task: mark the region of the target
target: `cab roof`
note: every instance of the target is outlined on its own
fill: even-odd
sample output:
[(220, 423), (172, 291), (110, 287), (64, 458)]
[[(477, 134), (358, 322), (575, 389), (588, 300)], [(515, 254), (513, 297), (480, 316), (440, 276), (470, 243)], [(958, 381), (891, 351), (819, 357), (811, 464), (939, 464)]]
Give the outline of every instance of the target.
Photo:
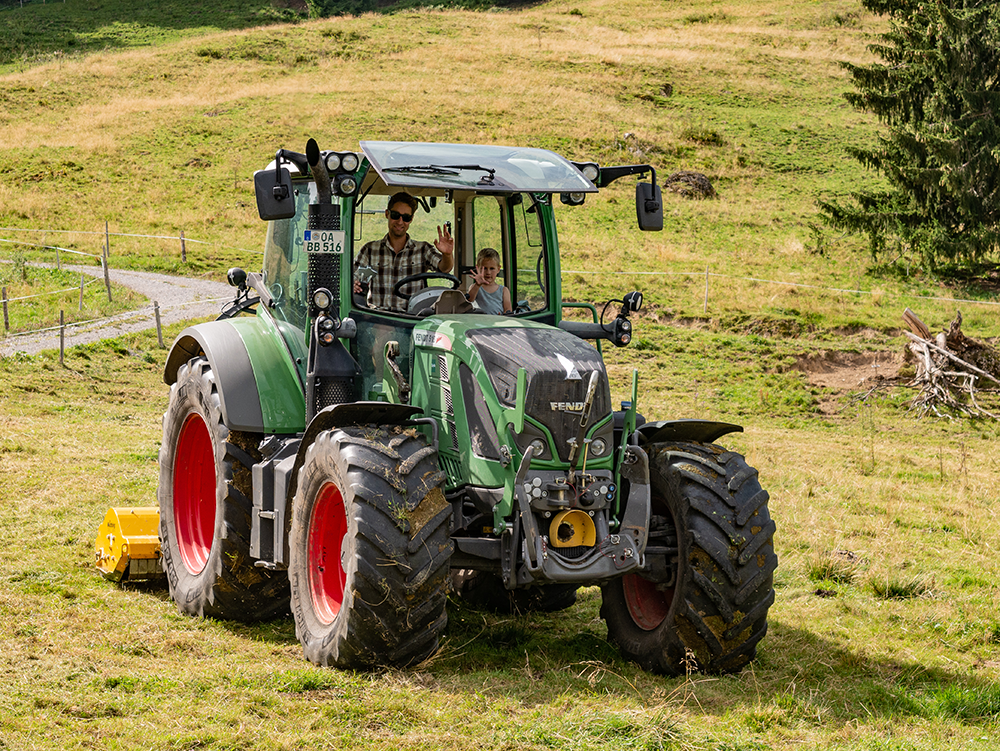
[(584, 193), (597, 192), (597, 187), (572, 163), (555, 153), (544, 149), (486, 145), (377, 141), (360, 141), (361, 149), (386, 185), (394, 187), (473, 190), (480, 192)]

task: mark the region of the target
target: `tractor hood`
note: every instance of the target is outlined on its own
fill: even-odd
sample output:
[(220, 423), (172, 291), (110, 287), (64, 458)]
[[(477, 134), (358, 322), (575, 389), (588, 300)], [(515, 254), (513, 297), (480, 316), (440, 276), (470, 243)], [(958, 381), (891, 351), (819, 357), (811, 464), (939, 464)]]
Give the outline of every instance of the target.
[(597, 385), (586, 428), (587, 432), (610, 413), (611, 398), (607, 375), (600, 355), (593, 346), (558, 328), (540, 327), (505, 327), (471, 330), (466, 335), (469, 342), (479, 353), (498, 399), (504, 406), (514, 407), (518, 370), (523, 367), (527, 373), (527, 387), (525, 413), (547, 427), (554, 438), (561, 458), (568, 461), (570, 449), (569, 439), (577, 435), (592, 372), (598, 372)]

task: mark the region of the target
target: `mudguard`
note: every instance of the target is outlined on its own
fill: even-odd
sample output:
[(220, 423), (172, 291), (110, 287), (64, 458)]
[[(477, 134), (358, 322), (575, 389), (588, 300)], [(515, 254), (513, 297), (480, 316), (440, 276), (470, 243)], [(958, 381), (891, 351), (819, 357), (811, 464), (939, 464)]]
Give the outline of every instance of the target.
[[(421, 414), (422, 410), (418, 407), (404, 404), (369, 401), (362, 401), (325, 407), (316, 414), (303, 435), (299, 443), (287, 490), (287, 500), (289, 504), (296, 493), (299, 470), (304, 462), (307, 449), (321, 432), (334, 428), (365, 424), (380, 425), (394, 425), (404, 423)], [(290, 524), (290, 514), (288, 518)]]
[(203, 353), (213, 368), (225, 424), (232, 430), (272, 434), (293, 434), (302, 432), (305, 427), (304, 389), (290, 354), (277, 330), (259, 318), (244, 317), (198, 324), (184, 329), (173, 343), (165, 366), (164, 381), (169, 385), (174, 383), (180, 365)]
[(645, 443), (653, 443), (669, 440), (684, 440), (702, 443), (712, 443), (724, 435), (735, 432), (743, 432), (743, 426), (721, 422), (693, 419), (678, 420), (656, 421), (643, 424), (637, 430)]

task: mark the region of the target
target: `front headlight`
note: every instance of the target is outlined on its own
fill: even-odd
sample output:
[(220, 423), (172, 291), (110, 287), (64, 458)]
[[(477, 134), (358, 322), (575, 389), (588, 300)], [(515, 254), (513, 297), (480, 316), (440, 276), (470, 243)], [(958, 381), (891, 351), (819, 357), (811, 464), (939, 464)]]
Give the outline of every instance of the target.
[(317, 309), (324, 311), (328, 309), (332, 303), (332, 294), (325, 288), (320, 288), (315, 291), (313, 297), (313, 303)]
[(339, 154), (335, 153), (329, 153), (326, 158), (326, 162), (327, 170), (331, 173), (337, 172), (341, 165), (341, 158)]
[(353, 195), (357, 189), (357, 183), (353, 176), (344, 176), (339, 179), (337, 183), (337, 192), (342, 195)]
[(352, 173), (356, 171), (359, 165), (359, 159), (357, 155), (353, 153), (347, 153), (342, 155), (341, 160), (341, 166), (343, 170)]

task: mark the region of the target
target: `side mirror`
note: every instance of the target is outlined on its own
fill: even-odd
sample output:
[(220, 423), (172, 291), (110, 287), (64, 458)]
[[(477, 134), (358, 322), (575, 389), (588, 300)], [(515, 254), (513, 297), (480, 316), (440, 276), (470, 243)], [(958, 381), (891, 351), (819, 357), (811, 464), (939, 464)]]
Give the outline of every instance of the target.
[(294, 191), (289, 170), (283, 167), (277, 167), (273, 169), (259, 170), (254, 173), (254, 184), (258, 213), (261, 219), (266, 221), (293, 217), (295, 213)]
[(636, 187), (636, 207), (638, 226), (642, 231), (661, 231), (663, 227), (663, 212), (660, 187), (656, 184), (639, 182)]

